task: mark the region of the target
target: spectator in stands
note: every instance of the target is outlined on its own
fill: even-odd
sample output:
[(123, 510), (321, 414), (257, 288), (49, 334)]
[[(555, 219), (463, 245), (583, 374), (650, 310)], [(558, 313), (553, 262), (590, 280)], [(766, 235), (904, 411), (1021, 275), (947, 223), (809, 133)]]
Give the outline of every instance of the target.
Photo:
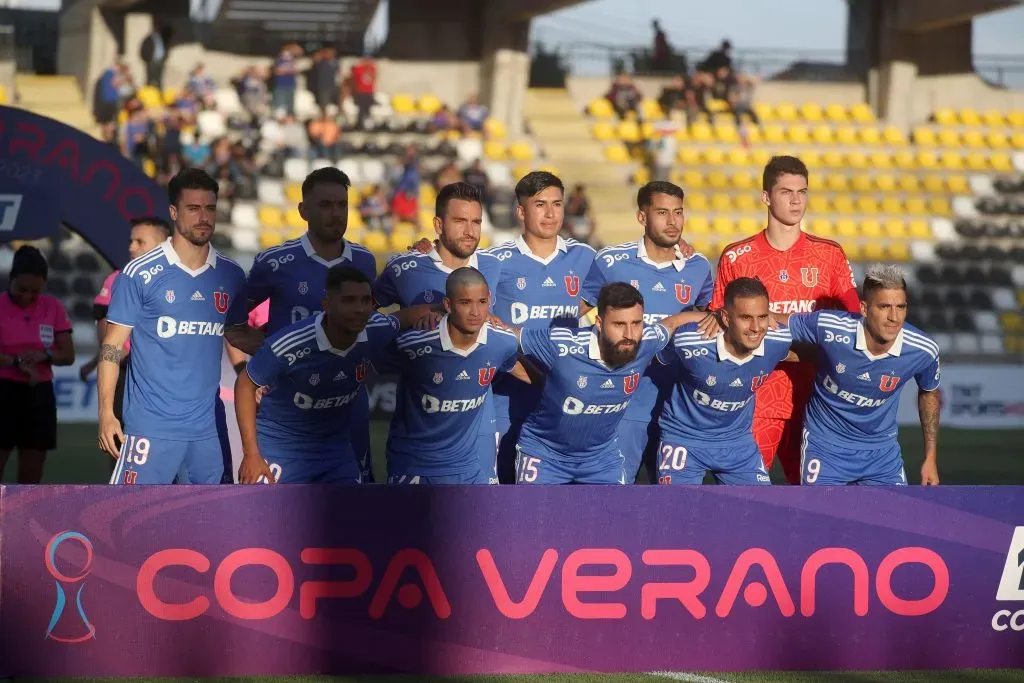
[(463, 181), (463, 177), (462, 173), (459, 169), (454, 160), (450, 160), (436, 173), (434, 181), (435, 189), (439, 190), (445, 186)]
[(336, 50), (332, 48), (324, 48), (314, 53), (312, 67), (307, 75), (307, 87), (313, 93), (318, 106), (322, 111), (331, 105), (335, 105), (339, 102), (338, 79), (338, 63)]
[(183, 162), (190, 167), (204, 167), (210, 162), (211, 148), (207, 143), (198, 138), (194, 132), (190, 131), (183, 131), (181, 135)]
[(482, 166), (481, 160), (477, 158), (471, 166), (464, 171), (463, 175), (465, 182), (473, 186), (479, 191), (483, 205), (489, 214), (491, 208), (490, 203), (491, 198), (489, 178)]
[(48, 276), (48, 266), (43, 256), (36, 247), (22, 246), (15, 254), (11, 269), (8, 291), (0, 295), (0, 477), (12, 452), (18, 448), (18, 484), (37, 484), (41, 482), (46, 452), (56, 447), (57, 407), (53, 384), (53, 366), (72, 365), (75, 355), (71, 334), (71, 324), (63, 305), (57, 298), (42, 293)]
[(411, 145), (406, 148), (401, 171), (394, 185), (394, 190), (391, 200), (391, 212), (396, 221), (415, 221), (417, 217), (419, 189), (421, 182), (421, 177), (416, 149)]
[(443, 132), (457, 129), (458, 125), (458, 119), (448, 106), (445, 104), (433, 115), (428, 123), (428, 132)]
[(306, 130), (301, 123), (297, 121), (294, 115), (289, 114), (281, 120), (282, 145), (284, 154), (286, 158), (300, 157), (304, 158), (308, 157), (310, 144), (309, 137)]
[(386, 232), (391, 231), (390, 209), (383, 189), (378, 185), (373, 185), (361, 200), (359, 207), (360, 214), (366, 226), (372, 230)]
[(650, 141), (651, 167), (653, 179), (659, 181), (670, 181), (671, 171), (676, 159), (678, 148), (678, 143), (673, 130), (667, 129), (656, 129), (656, 134)]
[(316, 158), (325, 158), (336, 162), (340, 157), (340, 147), (341, 129), (337, 120), (337, 106), (333, 104), (328, 104), (319, 118), (310, 121), (308, 125), (308, 134), (311, 142), (310, 155), (311, 159)]
[(122, 132), (121, 150), (123, 155), (141, 167), (148, 156), (148, 145), (151, 128), (151, 122), (145, 110), (140, 106), (129, 107), (129, 117), (124, 126)]
[(610, 103), (620, 119), (626, 119), (628, 113), (632, 112), (637, 119), (641, 118), (639, 109), (642, 99), (642, 95), (628, 74), (622, 72), (617, 75), (612, 85), (605, 96)]
[(176, 113), (172, 113), (164, 118), (164, 133), (159, 145), (157, 163), (158, 171), (172, 177), (182, 165), (183, 149), (182, 138), (182, 118)]
[(659, 21), (656, 19), (652, 21), (652, 27), (654, 31), (654, 36), (651, 63), (651, 70), (655, 72), (664, 72), (672, 69), (672, 50), (665, 33), (662, 29)]
[(661, 108), (664, 112), (667, 118), (672, 119), (674, 112), (685, 112), (686, 108), (687, 90), (687, 80), (684, 74), (678, 74), (671, 79), (671, 81), (664, 86), (658, 98), (658, 102)]
[(267, 113), (267, 75), (266, 71), (257, 66), (250, 66), (244, 70), (242, 74), (235, 82), (239, 97), (244, 109), (255, 119), (262, 119)]
[(741, 126), (741, 116), (746, 114), (756, 126), (760, 124), (751, 102), (752, 96), (753, 80), (745, 76), (736, 74), (728, 67), (723, 66), (716, 71), (714, 81), (710, 89), (711, 96), (715, 99), (724, 100), (729, 104), (730, 110), (735, 118), (737, 127)]
[(190, 127), (195, 125), (198, 116), (199, 106), (196, 96), (187, 85), (178, 93), (174, 102), (172, 108), (182, 119), (184, 125)]
[(102, 126), (112, 122), (116, 122), (120, 106), (120, 96), (119, 92), (120, 70), (116, 64), (105, 70), (98, 80), (94, 89), (94, 97), (93, 114), (97, 123)]
[(352, 86), (352, 99), (358, 110), (356, 124), (358, 128), (363, 128), (366, 119), (375, 103), (377, 76), (377, 70), (375, 62), (368, 57), (364, 57), (352, 67), (351, 74)]
[(272, 103), (271, 107), (273, 111), (283, 110), (289, 114), (294, 114), (295, 95), (297, 84), (297, 75), (298, 71), (296, 61), (300, 48), (296, 45), (288, 43), (283, 45), (274, 62), (273, 69), (273, 84)]
[(464, 133), (475, 132), (482, 132), (485, 122), (489, 115), (489, 112), (487, 107), (479, 103), (478, 95), (474, 93), (470, 95), (465, 103), (458, 109), (457, 114), (458, 121)]
[(163, 77), (171, 39), (173, 32), (169, 26), (164, 26), (149, 33), (144, 39), (140, 46), (140, 57), (146, 67), (146, 84), (163, 90)]
[(590, 203), (583, 184), (577, 184), (567, 199), (565, 213), (566, 218), (563, 229), (563, 237), (575, 239), (589, 244), (594, 234), (594, 224), (592, 216)]
[(701, 72), (713, 74), (723, 67), (732, 70), (733, 66), (731, 55), (731, 50), (732, 46), (730, 40), (723, 40), (719, 48), (711, 53), (698, 65), (697, 70)]
[(137, 89), (132, 74), (122, 58), (118, 58), (117, 62), (118, 76), (117, 82), (119, 102), (122, 108), (135, 97)]
[(200, 62), (195, 65), (189, 76), (186, 87), (203, 106), (208, 109), (215, 108), (214, 94), (216, 90), (216, 82), (205, 73), (205, 65)]

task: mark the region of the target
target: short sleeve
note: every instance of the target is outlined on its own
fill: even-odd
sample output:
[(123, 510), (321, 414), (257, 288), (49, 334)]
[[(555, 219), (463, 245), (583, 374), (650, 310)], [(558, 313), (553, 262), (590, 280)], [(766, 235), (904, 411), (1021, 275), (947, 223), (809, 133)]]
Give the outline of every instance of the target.
[(645, 326), (642, 335), (641, 353), (648, 362), (656, 357), (660, 353), (664, 351), (671, 341), (671, 338), (666, 328), (659, 324)]
[(113, 289), (110, 306), (107, 313), (108, 322), (128, 327), (134, 327), (142, 310), (144, 299), (142, 288), (143, 284), (141, 278), (131, 278), (122, 273), (117, 276)]
[(940, 360), (937, 355), (933, 357), (929, 356), (929, 362), (919, 372), (915, 374), (915, 380), (920, 390), (928, 392), (937, 390), (940, 386), (941, 373)]
[(52, 312), (52, 322), (54, 333), (68, 332), (72, 330), (72, 325), (66, 310), (62, 302), (55, 297), (51, 299), (53, 305)]
[(239, 294), (232, 296), (228, 303), (228, 310), (225, 317), (225, 322), (227, 326), (238, 325), (243, 325), (247, 323), (249, 315), (249, 307), (246, 297), (243, 295), (246, 289), (244, 275), (242, 275), (240, 286), (237, 290)]
[(272, 344), (268, 340), (247, 363), (246, 370), (250, 378), (256, 385), (264, 387), (273, 386), (286, 368), (283, 360), (272, 351)]
[[(499, 366), (499, 370), (503, 372), (510, 372), (514, 367), (518, 361), (519, 355), (519, 348), (517, 342), (513, 337), (509, 337), (507, 347), (505, 350), (507, 352), (504, 359)], [(503, 334), (503, 339), (505, 338)]]
[(711, 276), (710, 268), (701, 286), (694, 305), (699, 308), (706, 308), (712, 303), (714, 292), (715, 283)]
[(594, 260), (584, 281), (581, 291), (581, 299), (588, 305), (592, 307), (596, 306), (600, 289), (607, 283), (607, 279), (605, 271), (607, 267), (602, 259), (598, 257)]
[(270, 274), (271, 270), (267, 260), (258, 256), (251, 268), (247, 278), (245, 290), (245, 298), (250, 306), (256, 305), (270, 298), (273, 290), (270, 280)]
[(376, 304), (380, 307), (385, 307), (399, 303), (397, 288), (391, 276), (390, 268), (385, 267), (374, 283), (372, 290), (373, 297)]
[(812, 344), (817, 343), (817, 337), (819, 313), (815, 312), (813, 313), (803, 313), (790, 315), (788, 322), (789, 331), (794, 342), (807, 343)]
[(542, 329), (522, 329), (520, 335), (520, 346), (524, 354), (540, 362), (544, 369), (549, 369), (553, 366), (558, 355), (556, 345), (550, 338), (551, 328)]
[(373, 348), (383, 348), (389, 345), (398, 335), (401, 329), (401, 323), (397, 316), (393, 315), (374, 315), (370, 322), (372, 326), (371, 332), (368, 336)]

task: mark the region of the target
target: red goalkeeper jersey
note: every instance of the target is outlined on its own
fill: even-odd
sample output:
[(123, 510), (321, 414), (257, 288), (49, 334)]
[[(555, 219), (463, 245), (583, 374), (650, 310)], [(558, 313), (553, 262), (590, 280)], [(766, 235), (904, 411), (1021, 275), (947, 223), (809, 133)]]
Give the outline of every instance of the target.
[[(775, 248), (767, 241), (766, 230), (754, 236), (727, 246), (720, 257), (711, 308), (718, 309), (724, 305), (724, 291), (729, 282), (739, 277), (755, 277), (764, 284), (768, 292), (772, 312), (783, 313), (809, 312), (821, 309), (834, 309), (859, 312), (860, 302), (850, 264), (841, 246), (835, 242), (802, 233), (794, 245), (784, 252)], [(794, 406), (802, 407), (809, 397), (815, 372), (814, 364), (810, 362), (793, 363), (786, 362), (770, 375), (757, 392), (755, 415), (764, 418), (789, 419), (794, 413)]]

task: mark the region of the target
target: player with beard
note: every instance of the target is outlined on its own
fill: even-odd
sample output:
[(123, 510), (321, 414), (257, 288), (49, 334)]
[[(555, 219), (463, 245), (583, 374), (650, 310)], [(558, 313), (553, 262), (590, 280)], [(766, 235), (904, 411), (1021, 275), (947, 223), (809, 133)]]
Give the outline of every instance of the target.
[[(629, 282), (644, 294), (644, 324), (652, 324), (675, 313), (694, 309), (703, 310), (710, 304), (713, 288), (710, 263), (704, 255), (695, 253), (688, 257), (684, 256), (679, 246), (685, 222), (683, 189), (669, 182), (657, 181), (643, 186), (637, 193), (637, 219), (645, 232), (639, 240), (603, 249), (598, 253), (583, 285), (580, 310), (581, 315), (592, 314), (601, 288), (608, 282)], [(671, 374), (661, 364), (652, 363), (642, 375), (640, 385), (633, 395), (618, 432), (620, 449), (625, 459), (627, 480), (635, 479), (641, 463), (646, 463), (649, 483), (657, 480), (654, 452), (658, 444), (658, 417), (673, 385)]]
[[(209, 243), (215, 229), (218, 184), (206, 172), (196, 169), (184, 169), (169, 182), (170, 215), (175, 226), (171, 237), (157, 248), (130, 262), (118, 277), (108, 313), (108, 327), (101, 349), (98, 370), (99, 446), (118, 460), (110, 483), (123, 484), (171, 483), (184, 468), (191, 483), (221, 483), (224, 464), (215, 418), (215, 404), (220, 378), (220, 366), (225, 336), (235, 346), (246, 347), (253, 341), (246, 324), (245, 273), (236, 263), (218, 253)], [(124, 399), (124, 429), (114, 413), (114, 393), (128, 335), (133, 342)]]
[(644, 298), (633, 286), (619, 281), (603, 286), (597, 298), (597, 316), (593, 328), (578, 330), (563, 328), (515, 329), (523, 355), (545, 374), (539, 405), (524, 421), (517, 445), (517, 484), (562, 484), (575, 483), (620, 484), (633, 483), (625, 471), (618, 436), (620, 424), (648, 364), (669, 342), (677, 326), (698, 322), (705, 314), (701, 312), (677, 313), (651, 325), (644, 325)]

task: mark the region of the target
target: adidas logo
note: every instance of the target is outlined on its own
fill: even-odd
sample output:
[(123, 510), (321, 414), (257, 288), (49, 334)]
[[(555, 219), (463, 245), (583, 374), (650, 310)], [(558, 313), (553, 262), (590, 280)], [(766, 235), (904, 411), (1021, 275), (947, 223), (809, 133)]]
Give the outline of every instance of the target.
[(615, 386), (612, 380), (608, 379), (602, 384), (601, 388), (604, 389), (611, 389)]
[(191, 297), (191, 301), (205, 301), (205, 297), (198, 291), (199, 290), (195, 291)]
[(342, 370), (341, 370), (334, 376), (334, 381), (339, 381), (347, 379), (347, 377), (346, 373)]
[(738, 377), (731, 382), (729, 386), (732, 387), (743, 387), (743, 383)]
[(464, 370), (457, 375), (456, 379), (459, 380), (467, 380), (470, 378), (468, 373)]
[(547, 277), (542, 284), (543, 287), (553, 287), (556, 285), (555, 284), (551, 277)]
[(869, 373), (866, 372), (858, 376), (858, 379), (865, 381), (871, 381), (871, 377), (870, 377)]
[(658, 292), (662, 292), (666, 291), (664, 287), (661, 282), (658, 282), (653, 286), (652, 291)]

